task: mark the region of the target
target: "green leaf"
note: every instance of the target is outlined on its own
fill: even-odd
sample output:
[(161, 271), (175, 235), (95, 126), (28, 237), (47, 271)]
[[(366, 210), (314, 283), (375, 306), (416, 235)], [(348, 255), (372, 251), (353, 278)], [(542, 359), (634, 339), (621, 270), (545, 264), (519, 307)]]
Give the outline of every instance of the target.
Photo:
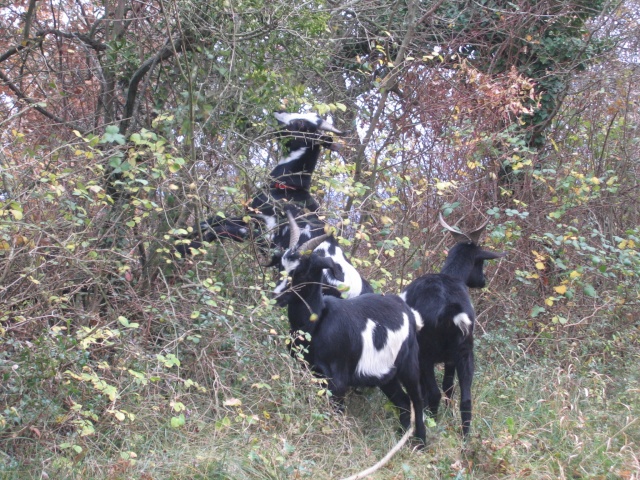
[(592, 284), (585, 284), (584, 289), (583, 288), (585, 295), (594, 298), (598, 296), (596, 291)]
[(105, 128), (105, 133), (102, 138), (102, 143), (116, 143), (120, 145), (125, 145), (125, 138), (119, 131), (118, 126), (111, 125)]
[(184, 414), (181, 414), (177, 417), (172, 417), (170, 423), (172, 428), (179, 428), (185, 425), (185, 418)]
[(545, 312), (546, 310), (544, 307), (538, 306), (537, 305), (533, 307), (531, 313), (531, 317), (534, 318), (538, 316), (541, 313)]

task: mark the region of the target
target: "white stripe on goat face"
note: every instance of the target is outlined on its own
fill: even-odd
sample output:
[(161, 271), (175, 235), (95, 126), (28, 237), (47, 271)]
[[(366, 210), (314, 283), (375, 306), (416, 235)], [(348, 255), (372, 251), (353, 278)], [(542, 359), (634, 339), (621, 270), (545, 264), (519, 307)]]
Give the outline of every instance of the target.
[(387, 340), (385, 345), (379, 350), (376, 349), (373, 339), (374, 330), (377, 328), (385, 328), (376, 324), (373, 320), (367, 319), (366, 329), (362, 332), (363, 344), (363, 350), (356, 370), (359, 375), (381, 378), (390, 372), (394, 365), (398, 354), (409, 333), (409, 318), (407, 314), (403, 312), (403, 323), (400, 329), (394, 331), (387, 328)]
[(317, 125), (319, 125), (322, 123), (322, 119), (315, 113), (295, 113), (279, 112), (274, 113), (274, 117), (279, 121), (286, 125), (288, 125), (291, 121), (296, 120), (305, 120)]
[(300, 259), (291, 260), (288, 256), (286, 251), (281, 260), (282, 265), (286, 274), (285, 278), (278, 284), (274, 290), (274, 294), (279, 294), (283, 292), (288, 288), (289, 278), (289, 274), (298, 267), (300, 263)]

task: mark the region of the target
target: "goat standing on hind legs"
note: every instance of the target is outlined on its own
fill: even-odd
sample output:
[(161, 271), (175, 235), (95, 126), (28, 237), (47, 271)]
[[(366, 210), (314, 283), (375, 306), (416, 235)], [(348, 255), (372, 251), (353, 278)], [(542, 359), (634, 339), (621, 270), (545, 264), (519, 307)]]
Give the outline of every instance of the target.
[(483, 270), (484, 261), (503, 257), (506, 253), (498, 253), (483, 249), (478, 244), (487, 222), (477, 229), (467, 234), (461, 232), (448, 225), (440, 214), (440, 222), (451, 234), (457, 243), (448, 253), (444, 266), (439, 274), (429, 274), (417, 278), (402, 292), (401, 296), (409, 306), (417, 310), (423, 318), (424, 326), (418, 335), (420, 350), (421, 383), (424, 396), (427, 400), (429, 412), (435, 416), (441, 399), (441, 393), (436, 381), (434, 369), (436, 363), (444, 363), (444, 374), (442, 388), (448, 401), (452, 400), (453, 393), (454, 375), (457, 374), (460, 387), (460, 408), (463, 436), (467, 436), (471, 425), (472, 409), (471, 387), (474, 373), (473, 334), (475, 322), (475, 314), (467, 288), (483, 288), (486, 283)]
[[(268, 189), (257, 194), (253, 199), (249, 208), (248, 216), (254, 221), (247, 223), (242, 216), (229, 218), (213, 217), (199, 223), (190, 236), (191, 242), (182, 241), (175, 248), (183, 256), (188, 255), (191, 250), (202, 247), (202, 241), (209, 242), (219, 239), (231, 239), (237, 241), (245, 241), (252, 235), (263, 240), (265, 250), (273, 246), (274, 241), (278, 243), (279, 219), (284, 218), (283, 205), (289, 205), (301, 211), (307, 209), (312, 212), (318, 211), (319, 205), (310, 193), (311, 177), (316, 167), (322, 148), (338, 151), (339, 147), (332, 137), (322, 132), (331, 132), (342, 136), (342, 132), (315, 114), (294, 114), (282, 112), (277, 112), (273, 115), (283, 128), (278, 135), (285, 138), (285, 156), (270, 173), (270, 184)], [(287, 244), (275, 244), (285, 250)], [(315, 236), (323, 233), (323, 225)]]
[[(222, 218), (212, 218), (198, 225), (206, 242), (227, 238), (242, 242), (253, 236), (257, 238), (260, 248), (264, 251), (276, 248), (283, 252), (289, 244), (290, 232), (289, 225), (282, 221), (286, 211), (293, 212), (300, 227), (300, 241), (305, 241), (324, 234), (325, 225), (314, 212), (320, 207), (310, 193), (311, 176), (316, 166), (322, 147), (334, 151), (339, 150), (331, 136), (321, 133), (327, 131), (341, 135), (342, 133), (315, 114), (294, 114), (279, 112), (273, 114), (284, 129), (279, 135), (286, 138), (285, 147), (286, 155), (270, 173), (271, 182), (269, 190), (261, 192), (253, 199), (248, 216), (252, 218), (251, 224), (245, 222), (244, 217)], [(345, 256), (336, 239), (330, 236), (317, 247), (317, 253), (331, 257), (337, 265), (335, 270), (325, 270), (323, 278), (324, 293), (340, 297), (343, 290), (342, 285), (349, 287), (345, 294), (349, 298), (373, 291), (372, 287), (357, 271)], [(203, 245), (200, 240), (181, 240), (176, 250), (183, 256)], [(280, 254), (273, 254), (270, 266), (281, 267)], [(302, 215), (303, 208), (311, 211)]]

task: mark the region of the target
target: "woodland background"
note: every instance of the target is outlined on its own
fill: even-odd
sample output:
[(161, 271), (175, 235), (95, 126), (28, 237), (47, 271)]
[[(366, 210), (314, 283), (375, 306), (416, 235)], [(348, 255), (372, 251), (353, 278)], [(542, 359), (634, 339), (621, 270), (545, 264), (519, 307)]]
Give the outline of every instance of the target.
[(509, 254), (488, 266), (488, 288), (472, 292), (477, 314), (473, 434), (465, 445), (458, 434), (455, 408), (430, 423), (428, 448), (418, 454), (405, 447), (376, 478), (640, 478), (639, 278), (640, 76), (640, 4), (636, 1), (534, 0), (338, 1), (187, 0), (0, 0), (0, 478), (338, 478), (372, 465), (396, 440), (396, 420), (378, 391), (349, 396), (346, 416), (333, 414), (322, 387), (286, 351), (286, 313), (271, 304), (270, 293), (278, 279), (251, 243), (224, 242), (185, 260), (173, 255), (174, 239), (207, 215), (240, 213), (281, 155), (272, 111), (317, 111), (348, 132), (341, 154), (325, 153), (312, 182), (327, 222), (338, 227), (344, 250), (379, 292), (397, 292), (415, 276), (440, 269), (449, 241), (437, 223), (438, 211), (469, 228), (491, 219), (484, 245)]

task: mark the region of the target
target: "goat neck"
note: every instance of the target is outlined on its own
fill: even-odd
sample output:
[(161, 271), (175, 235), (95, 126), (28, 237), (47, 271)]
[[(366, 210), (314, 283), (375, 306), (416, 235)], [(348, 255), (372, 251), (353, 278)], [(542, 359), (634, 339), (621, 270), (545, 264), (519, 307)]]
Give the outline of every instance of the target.
[(285, 156), (275, 167), (270, 174), (271, 179), (273, 183), (292, 190), (309, 190), (311, 183), (311, 177), (316, 167), (321, 151), (321, 145), (310, 142), (299, 141), (295, 138), (288, 146), (292, 147)]
[(316, 319), (322, 316), (322, 313), (325, 307), (325, 301), (322, 292), (322, 268), (314, 265), (317, 259), (322, 257), (311, 254), (309, 255), (303, 255), (299, 257), (299, 264), (292, 276), (292, 286), (294, 293), (290, 298), (288, 305), (288, 315), (292, 331), (301, 330), (313, 334), (316, 327)]
[(442, 269), (440, 273), (460, 280), (467, 283), (475, 264), (476, 251), (480, 250), (480, 247), (472, 243), (467, 242), (463, 243), (459, 243), (450, 249)]

